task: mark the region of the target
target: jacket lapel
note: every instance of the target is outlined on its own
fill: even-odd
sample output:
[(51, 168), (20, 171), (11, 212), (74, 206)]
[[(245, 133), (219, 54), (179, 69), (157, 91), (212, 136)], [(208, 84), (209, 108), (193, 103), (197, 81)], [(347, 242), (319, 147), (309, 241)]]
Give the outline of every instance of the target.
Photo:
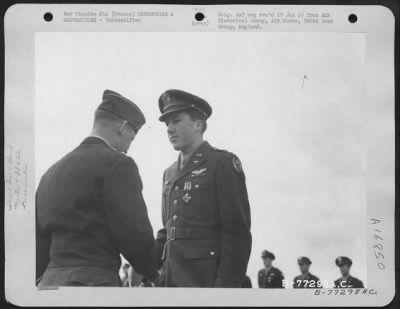
[(176, 175), (172, 181), (174, 183), (180, 179), (193, 171), (201, 165), (206, 159), (208, 154), (213, 148), (209, 143), (205, 141), (196, 149), (182, 170), (179, 170), (180, 162), (180, 161), (179, 157), (176, 163)]

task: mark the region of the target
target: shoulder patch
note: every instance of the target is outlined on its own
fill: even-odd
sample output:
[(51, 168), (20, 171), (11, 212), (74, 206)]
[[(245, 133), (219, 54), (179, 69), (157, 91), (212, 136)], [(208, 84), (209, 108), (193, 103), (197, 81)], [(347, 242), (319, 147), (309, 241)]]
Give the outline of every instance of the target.
[(233, 166), (236, 172), (241, 173), (242, 171), (242, 165), (240, 161), (237, 157), (233, 156), (232, 161)]

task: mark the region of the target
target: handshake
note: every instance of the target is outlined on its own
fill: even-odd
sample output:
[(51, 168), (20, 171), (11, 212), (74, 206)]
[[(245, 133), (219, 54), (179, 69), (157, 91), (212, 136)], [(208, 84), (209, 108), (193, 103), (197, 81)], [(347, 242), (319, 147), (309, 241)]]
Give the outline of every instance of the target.
[(158, 272), (156, 277), (153, 281), (143, 275), (138, 273), (134, 269), (128, 262), (123, 260), (122, 258), (122, 263), (119, 274), (120, 276), (121, 282), (121, 286), (124, 287), (152, 287), (157, 286), (157, 283), (160, 276), (160, 271)]

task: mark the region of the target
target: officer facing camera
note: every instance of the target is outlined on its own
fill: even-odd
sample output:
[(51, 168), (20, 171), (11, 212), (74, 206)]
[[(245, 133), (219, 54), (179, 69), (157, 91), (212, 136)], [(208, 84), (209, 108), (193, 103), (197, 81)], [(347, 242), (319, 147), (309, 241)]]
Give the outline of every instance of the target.
[(339, 257), (335, 260), (336, 265), (338, 266), (342, 275), (342, 277), (336, 280), (335, 279), (334, 285), (335, 283), (335, 288), (364, 288), (362, 281), (350, 275), (350, 270), (352, 265), (352, 261), (350, 258), (343, 256)]
[(240, 160), (230, 152), (212, 147), (202, 136), (207, 128), (207, 120), (212, 113), (212, 108), (204, 99), (180, 90), (168, 90), (159, 97), (160, 121), (165, 123), (169, 140), (174, 149), (179, 152), (178, 160), (165, 170), (163, 179), (162, 214), (164, 227), (158, 234), (158, 241), (163, 249), (161, 254), (162, 266), (158, 285), (172, 287), (241, 287), (244, 281), (251, 249), (250, 212), (245, 176)]

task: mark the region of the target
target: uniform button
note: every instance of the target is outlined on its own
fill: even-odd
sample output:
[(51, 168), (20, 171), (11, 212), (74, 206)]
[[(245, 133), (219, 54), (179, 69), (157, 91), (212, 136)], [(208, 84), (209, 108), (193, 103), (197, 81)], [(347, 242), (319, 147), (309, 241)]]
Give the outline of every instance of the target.
[(169, 181), (165, 181), (166, 186), (168, 183), (169, 185)]
[(214, 250), (213, 252), (212, 250), (210, 253), (211, 256), (214, 256), (215, 254)]
[(175, 191), (178, 191), (179, 190), (179, 186), (176, 186), (175, 189)]
[(195, 188), (199, 188), (199, 184), (195, 184)]
[(178, 219), (178, 216), (176, 215), (174, 215), (173, 218), (174, 221)]
[(178, 200), (174, 200), (173, 202), (175, 206), (176, 205), (178, 204)]

